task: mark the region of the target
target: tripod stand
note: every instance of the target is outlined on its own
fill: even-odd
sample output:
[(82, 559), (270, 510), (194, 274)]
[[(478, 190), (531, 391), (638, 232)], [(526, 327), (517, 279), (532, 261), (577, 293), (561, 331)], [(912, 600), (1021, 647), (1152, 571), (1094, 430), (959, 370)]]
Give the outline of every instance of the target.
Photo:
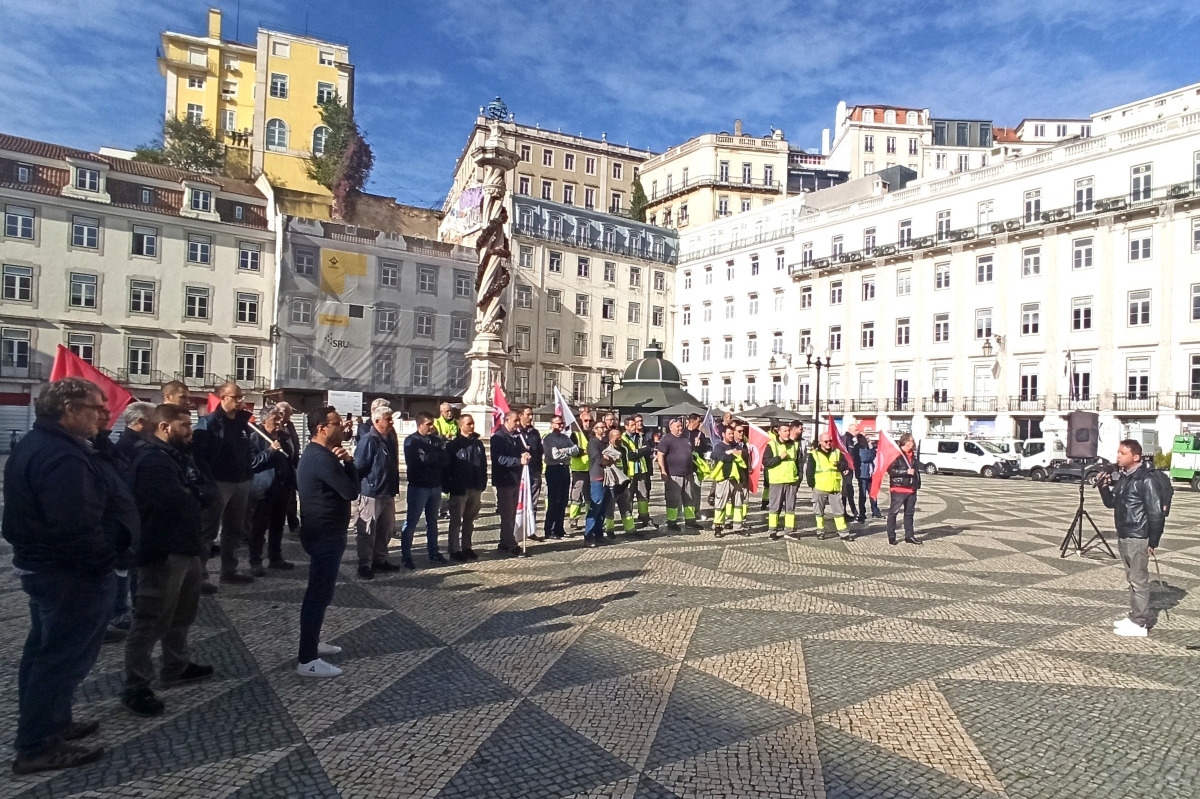
[[(1081, 476), (1078, 507), (1073, 521), (1060, 547), (1060, 558), (1066, 558), (1068, 550), (1072, 549), (1082, 557), (1087, 552), (1094, 547), (1103, 546), (1111, 559), (1117, 557), (1096, 525), (1084, 506), (1084, 494), (1087, 483), (1087, 475), (1086, 470)], [(1095, 532), (1085, 545), (1083, 538), (1085, 520)]]

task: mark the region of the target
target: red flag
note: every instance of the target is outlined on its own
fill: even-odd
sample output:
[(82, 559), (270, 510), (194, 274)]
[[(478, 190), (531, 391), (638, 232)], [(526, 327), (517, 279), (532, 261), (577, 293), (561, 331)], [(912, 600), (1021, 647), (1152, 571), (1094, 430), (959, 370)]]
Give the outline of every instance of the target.
[(900, 449), (885, 432), (881, 430), (869, 494), (872, 499), (877, 499), (880, 491), (884, 475), (887, 469), (901, 453)]
[(510, 409), (505, 394), (498, 381), (494, 384), (493, 399), (493, 425), (492, 434), (495, 434), (502, 426), (506, 415)]
[(67, 377), (75, 377), (85, 379), (97, 385), (105, 395), (112, 422), (116, 420), (128, 404), (135, 400), (130, 392), (100, 371), (60, 344), (57, 348), (50, 379), (52, 382)]
[(770, 438), (766, 432), (754, 425), (748, 425), (748, 433), (747, 448), (749, 459), (748, 466), (750, 470), (750, 493), (757, 493), (761, 480), (763, 459), (770, 444)]
[(216, 395), (210, 392), (207, 394), (207, 404), (206, 413), (209, 414), (213, 413), (220, 406), (220, 398)]
[(853, 460), (850, 454), (846, 448), (834, 420), (832, 416), (828, 416), (828, 421), (829, 433), (832, 437), (834, 446), (840, 451), (848, 464), (853, 468)]

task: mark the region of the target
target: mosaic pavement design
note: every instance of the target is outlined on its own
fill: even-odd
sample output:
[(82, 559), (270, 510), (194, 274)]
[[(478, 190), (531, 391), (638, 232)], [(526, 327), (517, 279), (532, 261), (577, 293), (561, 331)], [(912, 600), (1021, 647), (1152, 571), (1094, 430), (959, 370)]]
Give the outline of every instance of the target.
[[(161, 692), (169, 711), (157, 720), (135, 718), (118, 704), (123, 647), (109, 645), (76, 699), (76, 719), (98, 718), (107, 755), (93, 767), (0, 781), (0, 797), (431, 797), (553, 797), (642, 799), (680, 797), (1193, 797), (1200, 782), (1200, 657), (1186, 646), (1200, 641), (1200, 496), (1180, 488), (1160, 556), (1163, 585), (1153, 588), (1158, 621), (1149, 639), (1118, 639), (1109, 628), (1124, 606), (1123, 576), (1113, 560), (1058, 556), (1077, 497), (1074, 487), (939, 476), (928, 480), (917, 513), (924, 546), (888, 546), (881, 520), (864, 527), (856, 541), (768, 541), (756, 506), (754, 536), (715, 539), (710, 534), (623, 536), (612, 546), (588, 551), (579, 539), (532, 545), (533, 559), (496, 559), (494, 517), (485, 518), (478, 563), (433, 568), (418, 554), (418, 571), (361, 582), (348, 552), (324, 637), (342, 648), (343, 678), (305, 681), (293, 672), (305, 557), (293, 539), (285, 545), (300, 568), (205, 598), (192, 638), (196, 658), (217, 668), (213, 682)], [(15, 731), (15, 666), (28, 625), (24, 595), (7, 572), (0, 579), (0, 727), (7, 742)], [(1095, 497), (1088, 506), (1103, 529), (1112, 523)]]

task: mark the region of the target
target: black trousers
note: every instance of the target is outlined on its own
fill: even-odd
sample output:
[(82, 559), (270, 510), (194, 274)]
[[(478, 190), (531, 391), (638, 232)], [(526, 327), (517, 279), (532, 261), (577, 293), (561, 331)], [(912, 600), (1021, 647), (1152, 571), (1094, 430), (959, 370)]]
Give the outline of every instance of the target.
[(547, 507), (543, 535), (561, 537), (565, 535), (564, 522), (565, 513), (567, 508), (571, 478), (569, 465), (547, 465), (545, 472), (545, 482), (547, 501)]
[(902, 493), (894, 491), (889, 494), (891, 499), (887, 519), (887, 534), (889, 542), (894, 542), (896, 538), (897, 516), (902, 512), (906, 540), (914, 537), (914, 520), (916, 505), (916, 493)]
[(283, 531), (287, 516), (290, 498), (295, 492), (294, 488), (287, 486), (279, 487), (273, 486), (263, 497), (253, 500), (251, 516), (248, 526), (248, 542), (249, 558), (252, 566), (262, 565), (264, 544), (266, 544), (268, 562), (277, 562), (283, 560), (281, 550)]

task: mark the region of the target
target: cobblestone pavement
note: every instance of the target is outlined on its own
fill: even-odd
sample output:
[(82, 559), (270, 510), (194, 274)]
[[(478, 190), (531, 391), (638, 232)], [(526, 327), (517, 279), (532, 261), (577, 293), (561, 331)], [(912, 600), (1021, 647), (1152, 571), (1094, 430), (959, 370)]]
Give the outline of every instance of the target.
[[(192, 637), (196, 659), (216, 666), (214, 682), (162, 692), (169, 712), (153, 721), (133, 717), (118, 704), (122, 648), (109, 645), (78, 695), (75, 718), (98, 718), (107, 755), (98, 765), (58, 774), (0, 780), (2, 797), (625, 797), (1195, 797), (1200, 783), (1200, 658), (1185, 645), (1200, 644), (1200, 495), (1180, 489), (1159, 557), (1163, 584), (1153, 591), (1158, 620), (1149, 639), (1118, 639), (1109, 628), (1124, 606), (1122, 573), (1108, 558), (1059, 557), (1058, 547), (1078, 499), (1072, 486), (934, 477), (920, 497), (918, 520), (924, 546), (889, 546), (877, 520), (854, 541), (768, 541), (760, 525), (754, 535), (716, 540), (711, 534), (622, 536), (615, 546), (584, 550), (579, 539), (532, 546), (535, 557), (428, 568), (363, 583), (349, 555), (325, 626), (325, 639), (344, 648), (339, 680), (305, 682), (292, 671), (305, 569), (206, 597)], [(10, 575), (0, 578), (1, 737), (11, 741), (15, 714), (15, 667), (28, 625), (24, 597)], [(1111, 517), (1090, 491), (1089, 508), (1103, 529), (1111, 529)], [(304, 563), (298, 544), (287, 542), (291, 559)], [(495, 541), (494, 517), (482, 539)]]

